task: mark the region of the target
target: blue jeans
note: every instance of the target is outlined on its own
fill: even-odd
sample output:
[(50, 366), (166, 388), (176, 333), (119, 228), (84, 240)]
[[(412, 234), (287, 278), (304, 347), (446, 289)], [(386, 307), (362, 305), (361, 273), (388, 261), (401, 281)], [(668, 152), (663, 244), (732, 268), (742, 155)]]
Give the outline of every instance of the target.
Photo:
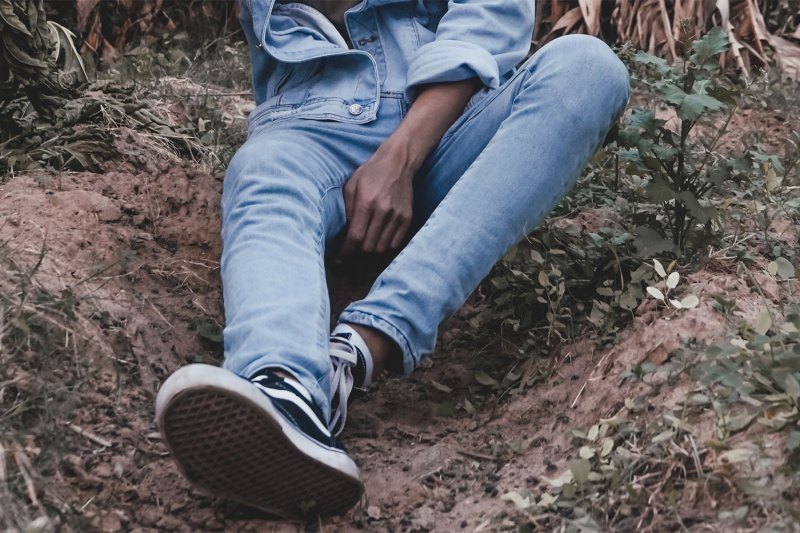
[[(338, 320), (378, 329), (396, 342), (402, 351), (405, 371), (410, 373), (434, 347), (439, 324), (457, 310), (505, 252), (536, 226), (566, 194), (626, 104), (629, 92), (627, 69), (603, 42), (587, 36), (567, 36), (548, 43), (499, 88), (480, 91), (431, 155), (415, 182), (414, 214), (422, 226), (410, 242), (378, 278), (366, 298), (348, 306)], [(294, 119), (251, 125), (251, 135), (230, 164), (224, 184), (222, 237), (224, 246), (221, 264), (226, 318), (224, 367), (246, 377), (265, 367), (281, 368), (293, 374), (305, 385), (327, 417), (330, 408), (329, 305), (324, 266), (326, 246), (346, 225), (342, 188), (357, 167), (365, 163), (402, 120), (407, 107), (402, 92), (384, 92), (376, 121), (364, 124)]]

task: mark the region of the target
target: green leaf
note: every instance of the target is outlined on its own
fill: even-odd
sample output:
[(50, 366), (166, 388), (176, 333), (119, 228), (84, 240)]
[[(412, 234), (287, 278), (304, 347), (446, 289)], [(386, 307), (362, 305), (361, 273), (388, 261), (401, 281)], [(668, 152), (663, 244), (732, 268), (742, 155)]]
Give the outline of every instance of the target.
[(640, 108), (637, 108), (632, 111), (629, 119), (628, 120), (628, 127), (647, 131), (648, 133), (655, 134), (658, 128), (664, 125), (664, 121), (656, 118), (654, 111)]
[(784, 388), (787, 394), (796, 402), (800, 399), (800, 384), (792, 373), (787, 373), (785, 377), (784, 384)]
[(654, 287), (647, 287), (646, 292), (651, 296), (659, 300), (664, 301), (665, 298), (662, 292), (658, 289)]
[(736, 486), (747, 495), (762, 498), (767, 498), (769, 499), (778, 497), (778, 491), (770, 486), (761, 485), (756, 482), (746, 478), (741, 478), (735, 481)]
[(657, 145), (652, 146), (652, 151), (656, 156), (667, 164), (672, 162), (678, 153), (677, 149), (671, 146)]
[(532, 504), (529, 496), (524, 497), (519, 493), (515, 491), (511, 491), (501, 496), (501, 500), (505, 501), (509, 501), (513, 503), (517, 508), (521, 510), (525, 510), (529, 508)]
[(761, 312), (753, 329), (757, 334), (762, 335), (766, 334), (772, 325), (772, 319), (770, 314), (767, 309), (763, 309)]
[(719, 86), (708, 89), (707, 94), (717, 99), (727, 106), (734, 106), (741, 95), (740, 91), (736, 89), (729, 89)]
[(776, 270), (777, 275), (783, 279), (790, 279), (795, 277), (796, 270), (792, 263), (783, 257), (779, 257), (775, 262)]
[(657, 232), (647, 227), (641, 226), (634, 230), (635, 237), (633, 244), (637, 249), (639, 257), (649, 257), (666, 252), (677, 253), (678, 249), (673, 242), (665, 238)]
[(690, 94), (683, 100), (678, 109), (678, 115), (682, 120), (695, 121), (707, 110), (720, 110), (725, 104), (710, 95), (694, 94)]
[(667, 61), (662, 58), (653, 55), (643, 51), (638, 51), (633, 57), (634, 61), (644, 66), (651, 68), (663, 76), (669, 73), (673, 70), (672, 69)]
[(728, 37), (724, 29), (720, 27), (715, 27), (707, 33), (700, 39), (693, 42), (691, 47), (693, 52), (690, 56), (690, 60), (696, 65), (701, 66), (710, 66), (717, 63), (720, 55), (727, 50), (729, 46)]
[(787, 439), (787, 447), (790, 452), (794, 452), (800, 449), (800, 431), (791, 431)]
[(679, 281), (680, 277), (680, 275), (677, 271), (673, 271), (675, 272), (670, 273), (666, 281), (666, 284), (669, 289), (674, 289), (677, 285)]
[(727, 420), (726, 427), (731, 434), (735, 433), (744, 429), (749, 426), (752, 422), (758, 415), (758, 413), (744, 413), (736, 416), (732, 416)]
[(684, 191), (677, 194), (677, 198), (681, 200), (698, 223), (704, 224), (714, 218), (717, 213), (717, 209), (713, 206), (704, 206), (699, 203), (695, 195), (688, 191)]
[(483, 371), (477, 371), (474, 375), (475, 381), (482, 385), (487, 386), (494, 387), (499, 385), (496, 379), (493, 378)]
[(452, 393), (452, 388), (433, 380), (430, 382), (433, 387), (438, 390), (445, 393)]
[(681, 305), (681, 308), (687, 309), (691, 309), (696, 307), (700, 304), (699, 298), (695, 295), (690, 294), (685, 297), (680, 301)]
[(661, 94), (668, 103), (676, 107), (681, 105), (688, 96), (686, 92), (672, 81), (663, 81), (658, 83), (653, 87)]
[(666, 278), (667, 274), (665, 269), (662, 264), (658, 259), (654, 259), (653, 261), (654, 269), (658, 275), (662, 278)]
[(669, 201), (675, 197), (675, 192), (661, 176), (655, 175), (645, 188), (645, 194), (648, 200), (654, 203), (661, 203)]
[(589, 474), (591, 471), (591, 465), (589, 461), (585, 459), (575, 459), (570, 461), (569, 468), (573, 478), (579, 485), (582, 485), (588, 481)]

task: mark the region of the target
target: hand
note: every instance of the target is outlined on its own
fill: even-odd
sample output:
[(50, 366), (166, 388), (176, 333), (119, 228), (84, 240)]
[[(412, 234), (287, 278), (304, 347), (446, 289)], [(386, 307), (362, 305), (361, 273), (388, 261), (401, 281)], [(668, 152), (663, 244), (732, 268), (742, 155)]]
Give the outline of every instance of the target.
[(393, 154), (387, 154), (388, 150), (379, 149), (373, 157), (357, 169), (344, 188), (344, 199), (348, 223), (348, 230), (341, 249), (342, 254), (350, 254), (358, 251), (384, 253), (391, 249), (397, 249), (402, 245), (410, 227), (412, 218), (413, 190), (413, 182), (414, 172), (403, 162), (403, 158)]
[(419, 88), (417, 97), (406, 116), (396, 130), (364, 165), (358, 168), (344, 188), (344, 199), (349, 227), (341, 250), (344, 255), (358, 251), (383, 253), (390, 249), (397, 249), (402, 245), (411, 224), (413, 196), (413, 179), (425, 160), (438, 144), (446, 131), (462, 113), (468, 101), (482, 84), (476, 77), (456, 82), (426, 85)]

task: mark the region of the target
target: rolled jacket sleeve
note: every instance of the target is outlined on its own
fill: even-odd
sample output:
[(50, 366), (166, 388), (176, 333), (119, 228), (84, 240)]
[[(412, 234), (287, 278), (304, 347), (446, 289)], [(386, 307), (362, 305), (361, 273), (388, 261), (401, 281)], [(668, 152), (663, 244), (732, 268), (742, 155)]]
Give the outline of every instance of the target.
[(526, 57), (530, 47), (535, 15), (534, 0), (449, 0), (447, 11), (439, 22), (435, 40), (419, 48), (411, 60), (407, 76), (406, 93), (409, 99), (414, 99), (418, 86), (426, 84), (458, 81), (478, 77), (484, 85), (494, 88), (499, 86), (501, 77), (513, 70), (516, 65)]

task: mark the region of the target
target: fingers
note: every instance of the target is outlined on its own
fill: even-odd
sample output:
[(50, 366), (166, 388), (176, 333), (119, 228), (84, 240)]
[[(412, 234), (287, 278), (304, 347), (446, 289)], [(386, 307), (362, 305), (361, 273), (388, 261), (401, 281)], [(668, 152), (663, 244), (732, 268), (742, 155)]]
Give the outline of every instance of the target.
[(341, 249), (341, 253), (346, 255), (351, 254), (362, 248), (364, 240), (369, 229), (371, 219), (373, 214), (371, 210), (360, 208), (362, 209), (352, 208), (353, 215), (350, 219), (347, 234)]
[(394, 214), (389, 207), (383, 206), (379, 206), (373, 212), (370, 221), (369, 227), (362, 243), (361, 249), (366, 253), (370, 253), (378, 251), (378, 247), (381, 242), (382, 236), (387, 227), (393, 226)]
[(353, 217), (350, 222), (348, 230), (342, 249), (342, 254), (349, 254), (359, 250), (368, 253), (384, 253), (391, 249), (400, 248), (409, 228), (411, 219), (410, 215), (397, 213), (390, 208), (371, 208), (367, 207), (362, 209), (355, 209)]
[(346, 216), (346, 221), (351, 221), (353, 217), (355, 209), (354, 210), (356, 195), (356, 189), (357, 181), (351, 179), (345, 186), (343, 190), (343, 197), (345, 206)]
[(367, 253), (384, 253), (393, 248), (400, 248), (411, 224), (411, 199), (407, 192), (401, 190), (401, 194), (381, 188), (376, 188), (376, 184), (371, 180), (367, 181), (360, 179), (360, 168), (345, 186), (343, 192), (346, 215), (348, 223), (347, 231), (340, 250), (341, 254), (346, 255), (361, 251)]
[(395, 232), (389, 243), (389, 247), (395, 250), (400, 248), (405, 240), (411, 225), (412, 221), (412, 217), (410, 215), (405, 219), (404, 219)]

